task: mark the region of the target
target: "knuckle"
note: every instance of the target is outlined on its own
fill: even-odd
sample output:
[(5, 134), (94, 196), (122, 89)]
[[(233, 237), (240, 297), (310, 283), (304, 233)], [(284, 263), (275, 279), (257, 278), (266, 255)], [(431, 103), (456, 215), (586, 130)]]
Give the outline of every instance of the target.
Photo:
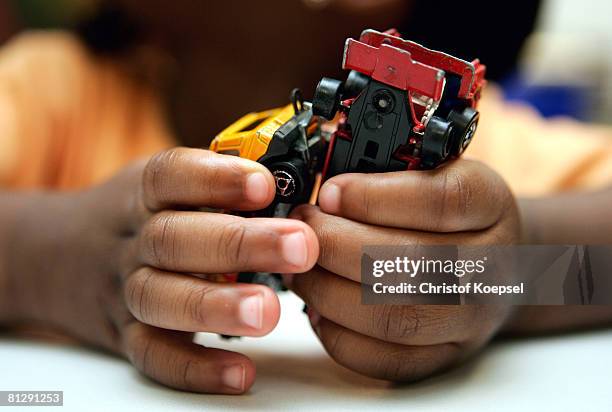
[(247, 229), (242, 222), (237, 222), (235, 223), (228, 224), (222, 227), (217, 246), (217, 256), (219, 256), (222, 262), (229, 265), (236, 265), (243, 268), (250, 260), (250, 250), (246, 245)]
[(187, 319), (191, 319), (195, 324), (201, 328), (205, 328), (208, 321), (208, 315), (206, 312), (206, 305), (205, 303), (208, 298), (210, 291), (208, 287), (202, 286), (193, 287), (187, 292), (187, 296), (179, 304), (183, 304), (183, 317)]
[(197, 373), (199, 369), (199, 359), (186, 359), (180, 351), (172, 349), (148, 328), (141, 324), (135, 323), (130, 329), (129, 336), (126, 342), (125, 353), (130, 362), (143, 374), (167, 385), (188, 390), (199, 390), (202, 385), (198, 385)]
[[(323, 343), (330, 357), (339, 363), (350, 367), (350, 365), (347, 365), (345, 353), (347, 347), (344, 343), (345, 338), (346, 334), (345, 330), (341, 329), (337, 329), (332, 333), (330, 333), (328, 338), (323, 341)], [(348, 350), (351, 350), (350, 346)]]
[(221, 202), (226, 198), (228, 193), (241, 193), (244, 179), (248, 172), (243, 163), (244, 159), (239, 158), (235, 156), (221, 155), (212, 152), (204, 151), (207, 154), (199, 159), (201, 166), (194, 171), (197, 175), (191, 181), (197, 184), (196, 190), (200, 198), (204, 199), (208, 202), (216, 203)]
[(469, 208), (472, 202), (472, 193), (469, 178), (463, 173), (456, 171), (451, 171), (445, 180), (446, 183), (444, 189), (444, 193), (446, 194), (448, 202), (454, 209), (450, 210), (460, 217), (466, 215)]
[(369, 175), (364, 178), (364, 183), (362, 191), (362, 204), (364, 219), (368, 222), (376, 223), (380, 221), (381, 203), (383, 201), (383, 197), (378, 194), (379, 181), (375, 176)]
[(188, 359), (183, 362), (183, 364), (180, 368), (177, 378), (179, 383), (179, 387), (183, 388), (187, 390), (196, 390), (198, 387), (197, 382), (194, 381), (192, 377), (195, 375), (197, 376), (193, 371), (198, 369), (194, 367), (197, 362), (192, 359)]
[(167, 171), (173, 167), (178, 162), (181, 155), (181, 150), (178, 148), (174, 148), (159, 153), (153, 156), (146, 165), (143, 173), (143, 177), (145, 192), (148, 196), (157, 199), (165, 199), (168, 193), (168, 175)]
[(221, 164), (225, 166), (224, 172), (229, 174), (232, 178), (238, 179), (246, 174), (250, 171), (253, 166), (259, 169), (259, 164), (250, 164), (248, 159), (242, 158), (235, 156), (225, 156), (228, 158), (223, 158), (219, 164)]
[(319, 262), (325, 267), (330, 267), (330, 263), (339, 260), (343, 261), (345, 254), (342, 249), (341, 244), (344, 235), (339, 231), (332, 230), (325, 230), (321, 229), (317, 234), (319, 245)]
[(152, 288), (151, 289), (151, 284), (153, 273), (150, 269), (146, 268), (139, 269), (126, 280), (124, 294), (127, 307), (134, 317), (144, 322), (149, 321), (152, 316), (151, 310), (154, 305), (150, 304)]
[(439, 175), (434, 190), (436, 194), (434, 202), (439, 203), (432, 209), (436, 212), (434, 225), (436, 229), (449, 230), (460, 230), (461, 221), (470, 214), (473, 198), (472, 183), (469, 177), (463, 172), (453, 168), (448, 168), (450, 169)]
[(342, 247), (342, 241), (346, 239), (346, 235), (343, 230), (339, 230), (338, 224), (331, 220), (324, 214), (317, 210), (312, 210), (304, 214), (302, 221), (314, 231), (319, 245), (319, 253), (318, 262), (324, 267), (328, 268), (330, 263), (338, 259), (345, 260), (346, 251)]
[(151, 217), (144, 227), (141, 236), (141, 252), (146, 261), (151, 262), (152, 265), (162, 268), (166, 268), (171, 267), (176, 264), (178, 255), (177, 240), (177, 235), (174, 229), (177, 223), (177, 218), (175, 214), (168, 212), (162, 212)]
[(376, 308), (372, 321), (372, 327), (376, 334), (385, 340), (390, 340), (402, 339), (418, 335), (421, 329), (424, 315), (422, 310), (418, 306), (398, 305), (381, 305)]
[(198, 193), (199, 191), (201, 197), (210, 201), (216, 201), (218, 196), (218, 189), (217, 184), (222, 181), (224, 171), (221, 163), (210, 158), (205, 158), (205, 167), (200, 169), (203, 175), (197, 177), (195, 182), (199, 182)]
[(460, 342), (468, 338), (472, 331), (476, 329), (475, 325), (480, 325), (480, 321), (477, 315), (476, 305), (428, 305), (424, 306), (416, 306), (420, 313), (420, 327), (421, 337), (428, 342)]
[(129, 340), (127, 343), (127, 351), (126, 349), (127, 356), (131, 363), (139, 370), (146, 375), (150, 375), (152, 371), (153, 358), (152, 353), (154, 342), (153, 337), (137, 324), (131, 327), (133, 330), (130, 334)]

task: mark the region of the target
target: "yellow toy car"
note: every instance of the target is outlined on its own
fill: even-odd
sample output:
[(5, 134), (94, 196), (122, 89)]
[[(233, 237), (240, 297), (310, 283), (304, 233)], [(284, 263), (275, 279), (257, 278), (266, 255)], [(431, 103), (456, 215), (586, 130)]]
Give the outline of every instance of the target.
[(260, 112), (250, 113), (244, 116), (218, 134), (212, 142), (210, 146), (210, 150), (223, 154), (234, 155), (255, 161), (258, 161), (266, 152), (275, 132), (294, 115), (294, 107), (290, 104), (285, 107)]
[(223, 154), (234, 155), (261, 163), (269, 169), (275, 178), (276, 184), (276, 198), (271, 207), (258, 213), (259, 216), (284, 216), (291, 205), (308, 202), (320, 174), (325, 153), (326, 141), (322, 138), (320, 117), (312, 115), (311, 104), (303, 101), (300, 91), (296, 89), (291, 93), (291, 104), (284, 107), (245, 115), (216, 136), (210, 146), (210, 150)]

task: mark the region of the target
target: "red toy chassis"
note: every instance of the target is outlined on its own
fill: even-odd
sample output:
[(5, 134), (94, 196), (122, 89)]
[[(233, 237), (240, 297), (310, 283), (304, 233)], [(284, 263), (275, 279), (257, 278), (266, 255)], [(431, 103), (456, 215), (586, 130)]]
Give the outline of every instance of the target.
[(459, 156), (470, 143), (477, 126), (479, 115), (475, 109), (485, 83), (485, 66), (478, 61), (468, 62), (441, 52), (430, 50), (416, 43), (401, 39), (395, 29), (383, 33), (366, 29), (358, 40), (348, 39), (344, 50), (343, 69), (352, 70), (344, 83), (324, 77), (317, 87), (313, 101), (313, 114), (332, 120), (339, 112), (338, 129), (332, 137), (324, 169), (325, 178), (345, 172), (380, 172), (413, 169), (432, 169), (451, 158)]

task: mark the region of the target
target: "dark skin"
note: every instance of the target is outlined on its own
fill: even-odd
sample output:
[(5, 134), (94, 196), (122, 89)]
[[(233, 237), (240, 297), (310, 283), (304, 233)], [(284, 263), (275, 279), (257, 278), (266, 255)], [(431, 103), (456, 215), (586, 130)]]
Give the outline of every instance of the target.
[[(291, 219), (250, 219), (199, 211), (203, 207), (256, 211), (273, 200), (273, 177), (258, 163), (197, 149), (173, 149), (131, 165), (104, 184), (76, 193), (38, 192), (34, 193), (2, 192), (0, 200), (0, 323), (8, 327), (36, 321), (53, 327), (88, 344), (123, 356), (144, 374), (168, 386), (197, 392), (239, 394), (248, 390), (256, 377), (253, 361), (241, 354), (191, 344), (193, 331), (260, 337), (275, 328), (280, 309), (277, 295), (262, 285), (221, 284), (208, 281), (201, 275), (253, 270), (288, 273), (287, 283), (311, 307), (310, 318), (315, 332), (331, 356), (344, 366), (368, 376), (397, 381), (416, 380), (452, 366), (482, 349), (496, 334), (543, 333), (606, 325), (612, 322), (611, 307), (571, 307), (385, 306), (371, 307), (360, 305), (358, 264), (362, 244), (417, 244), (606, 243), (612, 241), (609, 207), (612, 191), (516, 202), (504, 181), (493, 171), (479, 162), (461, 159), (434, 171), (336, 176), (322, 187), (319, 207), (303, 206), (295, 210)], [(311, 64), (303, 65), (305, 55), (286, 53), (282, 69), (256, 64), (235, 74), (241, 53), (253, 53), (251, 44), (236, 41), (257, 38), (261, 43), (277, 33), (242, 22), (225, 40), (239, 49), (230, 51), (209, 40), (206, 30), (219, 31), (214, 25), (234, 21), (224, 14), (222, 19), (209, 9), (199, 15), (188, 1), (169, 7), (166, 1), (121, 0), (127, 11), (143, 10), (137, 17), (148, 27), (147, 38), (161, 47), (171, 47), (181, 75), (167, 102), (177, 129), (193, 144), (205, 145), (207, 138), (233, 120), (237, 113), (283, 103), (288, 89), (301, 82), (311, 86), (330, 63), (335, 67), (340, 40), (355, 33), (374, 18), (383, 21), (409, 5), (391, 0), (382, 7), (355, 11), (348, 0), (331, 5), (333, 13), (352, 13), (351, 25), (327, 36), (339, 41), (315, 41), (307, 53)], [(278, 1), (277, 8), (248, 10), (249, 20), (302, 7), (298, 3)], [(228, 77), (222, 90), (215, 90), (214, 73)], [(233, 97), (258, 88), (240, 100)], [(583, 218), (578, 224), (575, 219), (577, 211)]]
[(286, 219), (248, 219), (216, 213), (197, 212), (194, 208), (207, 207), (240, 210), (258, 210), (270, 203), (274, 195), (273, 177), (265, 168), (257, 163), (200, 150), (183, 148), (169, 151), (129, 167), (107, 183), (84, 192), (69, 194), (41, 193), (15, 196), (7, 193), (2, 196), (2, 239), (11, 241), (5, 244), (2, 277), (7, 283), (2, 291), (7, 293), (1, 319), (10, 324), (31, 321), (49, 324), (87, 343), (123, 355), (145, 374), (169, 386), (199, 392), (238, 394), (248, 389), (254, 381), (255, 368), (251, 360), (240, 354), (198, 346), (191, 343), (192, 332), (201, 331), (243, 336), (262, 336), (274, 329), (279, 317), (279, 301), (273, 290), (260, 285), (213, 283), (201, 278), (203, 274), (229, 273), (241, 271), (303, 272), (314, 266), (318, 253), (318, 242), (311, 228), (299, 221)]

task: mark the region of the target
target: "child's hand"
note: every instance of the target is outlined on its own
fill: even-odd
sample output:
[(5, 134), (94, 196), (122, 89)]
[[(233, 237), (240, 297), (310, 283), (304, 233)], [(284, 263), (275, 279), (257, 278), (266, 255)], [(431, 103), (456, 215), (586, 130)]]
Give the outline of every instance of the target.
[(206, 332), (245, 336), (261, 336), (270, 332), (278, 322), (280, 308), (276, 293), (263, 285), (215, 283), (201, 279), (199, 275), (245, 271), (280, 272), (304, 272), (315, 264), (318, 253), (317, 240), (311, 228), (299, 221), (287, 219), (247, 219), (236, 216), (198, 211), (202, 206), (235, 210), (258, 210), (269, 204), (274, 196), (274, 180), (266, 168), (255, 162), (196, 149), (174, 149), (156, 156), (148, 162), (135, 165), (104, 185), (79, 194), (41, 196), (36, 210), (25, 211), (15, 250), (17, 254), (9, 263), (12, 272), (17, 274), (13, 282), (13, 319), (30, 319), (52, 324), (89, 343), (126, 356), (145, 375), (172, 387), (199, 392), (238, 394), (248, 390), (254, 381), (255, 367), (252, 361), (242, 354), (192, 344), (192, 332)]
[(362, 305), (360, 281), (361, 249), (363, 245), (387, 245), (446, 244), (451, 245), (508, 244), (517, 242), (519, 237), (519, 220), (514, 198), (501, 178), (488, 168), (475, 161), (459, 160), (440, 169), (420, 172), (413, 171), (378, 174), (345, 174), (330, 179), (322, 188), (319, 199), (320, 207), (302, 206), (294, 211), (292, 216), (305, 222), (315, 230), (320, 244), (318, 266), (307, 274), (285, 277), (288, 284), (309, 305), (311, 324), (329, 354), (340, 364), (368, 376), (396, 381), (415, 380), (449, 367), (482, 347), (502, 325), (509, 313), (508, 307), (484, 306), (426, 306)]

